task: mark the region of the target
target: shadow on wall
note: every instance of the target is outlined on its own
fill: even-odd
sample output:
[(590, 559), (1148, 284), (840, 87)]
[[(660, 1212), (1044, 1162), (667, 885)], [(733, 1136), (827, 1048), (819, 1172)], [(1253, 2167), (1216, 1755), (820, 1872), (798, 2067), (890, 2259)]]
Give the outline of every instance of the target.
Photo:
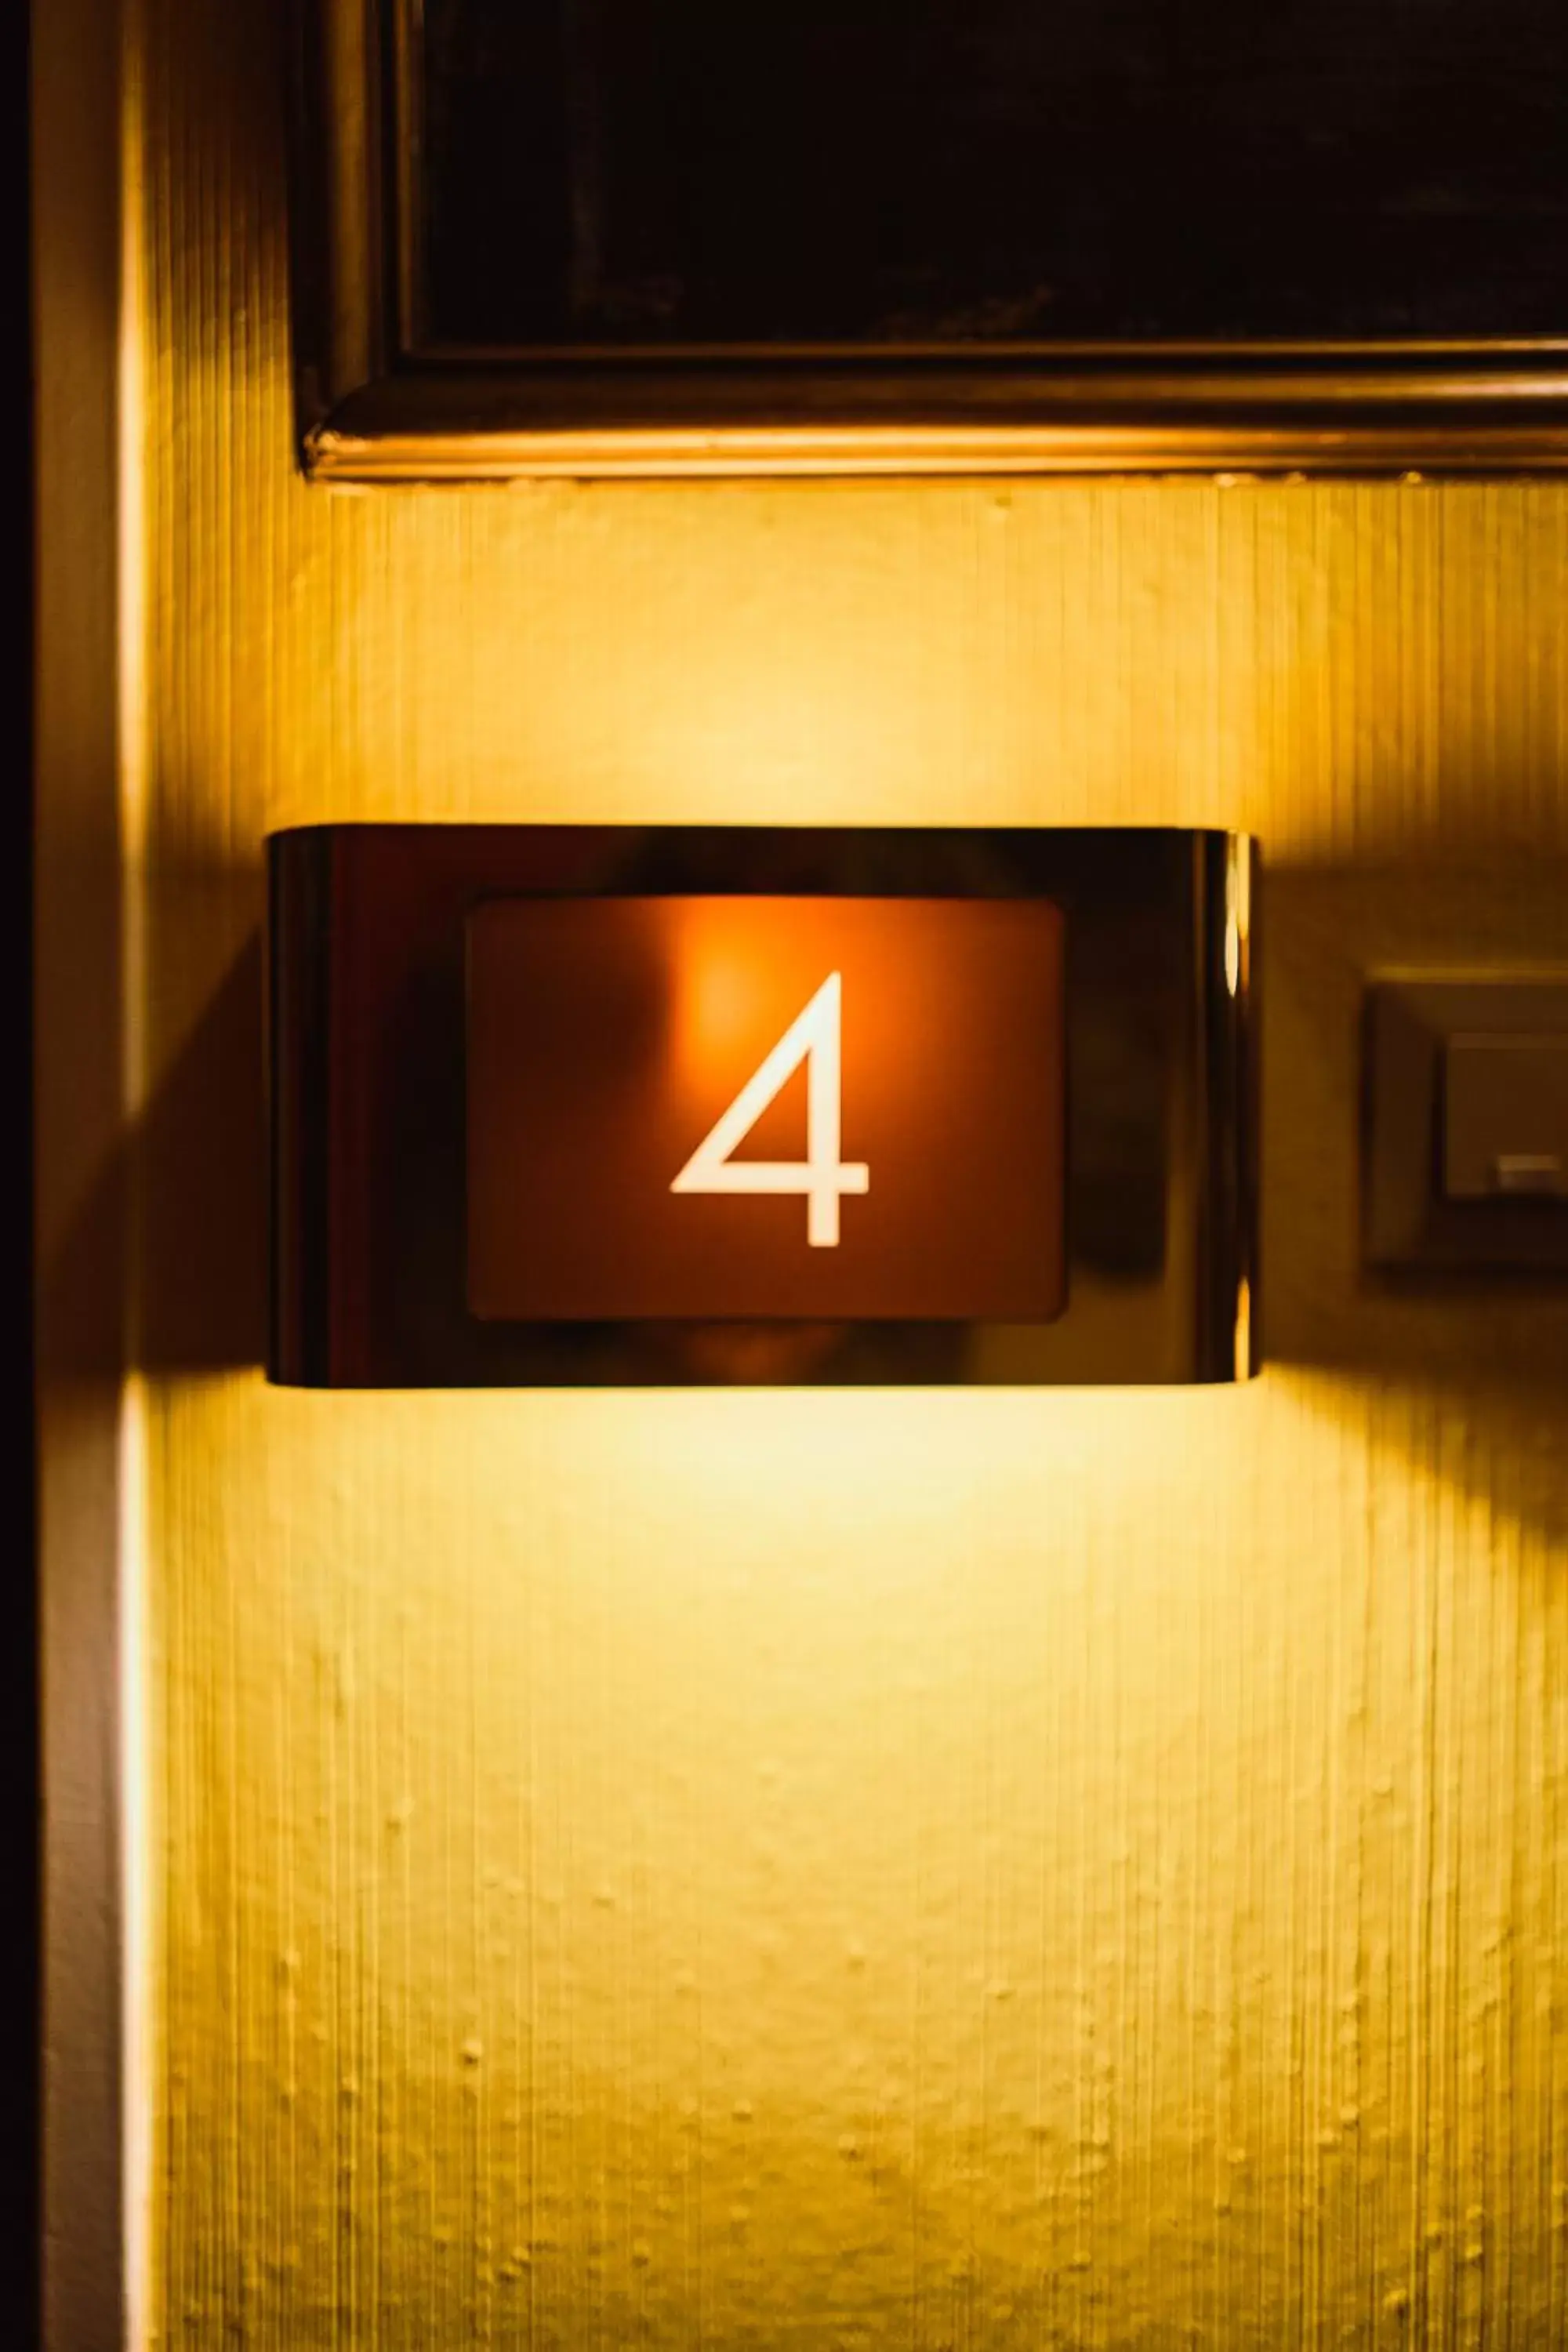
[[(1394, 1386), (1421, 1393), (1461, 1421), (1477, 1478), (1489, 1486), (1491, 1448), (1535, 1460), (1539, 1473), (1521, 1482), (1555, 1529), (1568, 1528), (1568, 1485), (1559, 1466), (1568, 1390), (1568, 1286), (1459, 1278), (1415, 1288), (1383, 1284), (1360, 1266), (1358, 1165), (1361, 1003), (1366, 974), (1401, 964), (1429, 968), (1568, 961), (1568, 866), (1517, 857), (1489, 864), (1279, 869), (1268, 875), (1262, 938), (1264, 1111), (1262, 1164), (1265, 1346), (1268, 1360), (1331, 1373), (1374, 1391)], [(153, 1094), (136, 1146), (135, 1182), (142, 1206), (144, 1288), (138, 1354), (146, 1370), (171, 1376), (259, 1366), (266, 1336), (266, 1173), (263, 959), (253, 876), (192, 876), (169, 888), (170, 933), (191, 906), (243, 909), (244, 935)], [(94, 1328), (79, 1307), (103, 1280), (127, 1171), (105, 1170), (47, 1274), (48, 1322), (58, 1332)]]
[[(121, 1221), (140, 1203), (141, 1247), (130, 1256), (142, 1279), (132, 1354), (143, 1370), (174, 1376), (258, 1366), (264, 1359), (266, 1330), (267, 1181), (263, 953), (259, 925), (253, 919), (208, 995), (203, 1012), (153, 1087), (138, 1134), (100, 1171), (45, 1274), (42, 1325), (79, 1351), (61, 1370), (82, 1376), (118, 1371), (117, 1333), (97, 1307), (103, 1284), (120, 1265)], [(184, 903), (199, 902), (210, 932), (216, 910), (234, 908), (236, 876), (188, 877), (179, 887)], [(247, 875), (242, 887), (247, 899), (256, 898), (256, 879)]]

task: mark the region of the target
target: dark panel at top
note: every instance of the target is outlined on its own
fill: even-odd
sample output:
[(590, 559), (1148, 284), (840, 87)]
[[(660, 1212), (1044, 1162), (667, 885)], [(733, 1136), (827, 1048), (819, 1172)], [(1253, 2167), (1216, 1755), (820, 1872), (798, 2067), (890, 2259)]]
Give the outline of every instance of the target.
[(1568, 332), (1568, 5), (1556, 0), (424, 0), (424, 325), (433, 341), (521, 346), (1046, 343), (1089, 340), (1526, 336)]

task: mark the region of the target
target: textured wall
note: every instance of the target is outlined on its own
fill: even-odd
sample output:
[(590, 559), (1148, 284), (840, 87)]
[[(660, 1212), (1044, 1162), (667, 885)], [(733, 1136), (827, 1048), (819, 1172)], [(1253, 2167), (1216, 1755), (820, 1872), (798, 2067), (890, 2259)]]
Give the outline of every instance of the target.
[[(327, 495), (290, 470), (276, 19), (265, 0), (147, 0), (148, 814), (142, 1348), (147, 1365), (150, 1893), (156, 1919), (153, 2242), (159, 2340), (199, 2352), (455, 2347), (1542, 2347), (1568, 2343), (1568, 1305), (1523, 1296), (1359, 1299), (1353, 1261), (1354, 1026), (1360, 972), (1382, 958), (1568, 951), (1568, 491), (1544, 487), (595, 487)], [(1270, 1372), (1238, 1394), (327, 1397), (268, 1392), (259, 1378), (258, 926), (264, 826), (366, 816), (1209, 822), (1256, 825), (1269, 849), (1267, 1169)]]

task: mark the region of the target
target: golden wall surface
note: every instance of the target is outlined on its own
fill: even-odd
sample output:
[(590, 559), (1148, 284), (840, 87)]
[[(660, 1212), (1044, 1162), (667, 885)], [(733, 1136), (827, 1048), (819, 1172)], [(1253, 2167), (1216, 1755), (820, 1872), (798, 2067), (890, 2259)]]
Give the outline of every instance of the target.
[[(148, 1432), (146, 1894), (153, 1924), (151, 2249), (156, 2341), (196, 2352), (628, 2347), (1542, 2347), (1568, 2342), (1568, 1306), (1525, 1293), (1365, 1299), (1355, 1271), (1355, 1027), (1362, 973), (1381, 961), (1568, 953), (1568, 490), (1544, 486), (595, 486), (327, 494), (291, 466), (278, 7), (149, 0), (145, 69), (146, 929), (141, 1331)], [(321, 1396), (262, 1384), (258, 946), (265, 827), (367, 817), (1248, 824), (1267, 846), (1266, 1376), (1244, 1392)]]

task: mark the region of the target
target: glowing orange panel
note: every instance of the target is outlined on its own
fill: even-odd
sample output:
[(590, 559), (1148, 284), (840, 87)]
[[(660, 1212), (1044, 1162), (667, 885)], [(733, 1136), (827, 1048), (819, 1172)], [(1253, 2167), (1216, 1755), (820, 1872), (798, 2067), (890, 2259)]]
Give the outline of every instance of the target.
[(496, 1321), (780, 1318), (1048, 1321), (1065, 1306), (1063, 916), (1048, 900), (708, 897), (497, 899), (478, 908), (468, 923), (468, 1291), (472, 1312)]

